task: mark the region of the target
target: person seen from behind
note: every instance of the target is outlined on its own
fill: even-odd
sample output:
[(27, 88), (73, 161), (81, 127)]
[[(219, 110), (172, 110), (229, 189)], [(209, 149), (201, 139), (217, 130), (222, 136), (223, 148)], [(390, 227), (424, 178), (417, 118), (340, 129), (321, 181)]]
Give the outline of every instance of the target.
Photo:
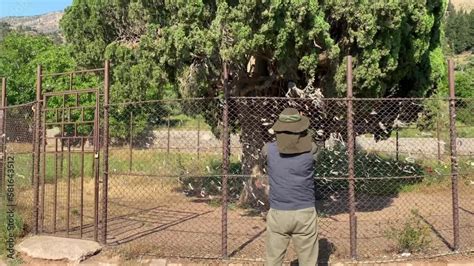
[(299, 266), (312, 266), (317, 264), (318, 254), (318, 231), (317, 212), (315, 206), (314, 163), (317, 155), (321, 148), (313, 142), (308, 130), (310, 123), (308, 117), (301, 115), (296, 108), (286, 108), (279, 116), (272, 128), (276, 135), (276, 141), (265, 144), (262, 150), (262, 155), (265, 162), (269, 180), (269, 202), (270, 208), (267, 215), (266, 256), (266, 265), (273, 266), (282, 264), (291, 238), (297, 254)]

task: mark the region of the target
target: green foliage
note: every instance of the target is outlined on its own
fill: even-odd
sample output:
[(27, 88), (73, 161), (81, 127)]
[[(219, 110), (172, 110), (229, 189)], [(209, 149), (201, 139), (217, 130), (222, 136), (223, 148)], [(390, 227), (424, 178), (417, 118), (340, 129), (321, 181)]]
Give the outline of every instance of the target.
[(0, 195), (2, 198), (2, 202), (0, 206), (0, 258), (5, 258), (8, 253), (6, 244), (9, 237), (12, 236), (15, 240), (24, 234), (24, 226), (23, 221), (20, 215), (16, 211), (14, 214), (12, 223), (8, 221), (7, 214), (4, 204), (6, 201), (5, 195)]
[(446, 23), (446, 38), (447, 43), (451, 50), (455, 53), (459, 53), (470, 50), (474, 48), (474, 10), (471, 10), (469, 13), (463, 10), (456, 11), (451, 3), (448, 8)]
[[(183, 177), (179, 179), (182, 185), (182, 190), (189, 196), (218, 196), (222, 194), (221, 190), (222, 186), (221, 182), (222, 178), (222, 160), (212, 160), (207, 167), (207, 171), (208, 173), (203, 176), (192, 177)], [(237, 201), (244, 186), (241, 178), (235, 177), (228, 178), (228, 195), (230, 200), (233, 201)], [(230, 162), (229, 173), (231, 175), (236, 175), (241, 174), (241, 162)], [(179, 162), (178, 161), (178, 166), (183, 169), (184, 169)]]
[(430, 246), (431, 240), (430, 235), (431, 231), (428, 225), (425, 223), (416, 209), (411, 210), (411, 216), (405, 221), (401, 227), (398, 222), (391, 225), (389, 229), (385, 231), (385, 234), (388, 239), (395, 241), (396, 245), (396, 250), (401, 253), (404, 252), (409, 252), (411, 253), (424, 251), (426, 249)]
[[(345, 56), (351, 53), (355, 58), (355, 94), (360, 97), (368, 96), (377, 97), (392, 95), (402, 96), (421, 96), (433, 91), (443, 78), (441, 54), (441, 26), (446, 4), (445, 0), (409, 1), (338, 1), (334, 0), (323, 2), (314, 0), (300, 1), (161, 1), (75, 0), (67, 10), (60, 24), (66, 39), (72, 45), (75, 58), (80, 66), (100, 66), (105, 58), (110, 58), (114, 63), (114, 84), (117, 95), (130, 93), (134, 100), (162, 96), (163, 87), (175, 89), (181, 96), (217, 96), (221, 90), (221, 74), (222, 60), (228, 61), (232, 80), (232, 95), (251, 96), (280, 96), (286, 92), (279, 87), (293, 80), (300, 87), (311, 85), (322, 88), (327, 96), (345, 95)], [(250, 60), (255, 60), (254, 71), (248, 71), (247, 66)]]
[(1, 42), (6, 35), (7, 35), (11, 32), (11, 28), (9, 24), (5, 22), (0, 22), (0, 40)]
[[(424, 174), (423, 167), (419, 164), (410, 162), (404, 158), (397, 160), (395, 158), (365, 151), (360, 149), (356, 149), (354, 169), (355, 169), (355, 177), (360, 179), (356, 183), (356, 191), (366, 194), (375, 195), (395, 195), (400, 192), (403, 187), (419, 182)], [(348, 168), (348, 158), (346, 146), (337, 145), (331, 148), (327, 148), (321, 152), (316, 162), (315, 169), (315, 178), (316, 184), (320, 189), (316, 189), (317, 193), (322, 193), (326, 191), (337, 191), (343, 189), (347, 189), (347, 180), (343, 179), (330, 179), (334, 177), (338, 178), (347, 177)], [(402, 178), (393, 180), (389, 177), (405, 177), (407, 176), (420, 178)], [(335, 164), (339, 167), (337, 169), (333, 168)], [(370, 179), (372, 178), (383, 178), (381, 179)]]
[[(74, 69), (76, 65), (70, 54), (69, 46), (55, 45), (47, 36), (25, 34), (25, 33), (12, 32), (5, 37), (0, 43), (0, 76), (8, 78), (8, 101), (10, 105), (18, 104), (33, 101), (35, 98), (35, 92), (36, 70), (38, 64), (44, 65), (44, 72), (61, 72)], [(58, 83), (53, 83), (50, 87), (57, 87)]]

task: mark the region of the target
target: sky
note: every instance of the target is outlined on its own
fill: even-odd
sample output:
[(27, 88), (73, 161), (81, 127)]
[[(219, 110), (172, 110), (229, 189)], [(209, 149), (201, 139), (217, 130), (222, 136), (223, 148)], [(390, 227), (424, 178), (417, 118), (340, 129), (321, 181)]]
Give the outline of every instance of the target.
[(72, 0), (0, 0), (0, 17), (11, 16), (26, 16), (37, 15), (55, 11), (61, 11), (72, 3)]

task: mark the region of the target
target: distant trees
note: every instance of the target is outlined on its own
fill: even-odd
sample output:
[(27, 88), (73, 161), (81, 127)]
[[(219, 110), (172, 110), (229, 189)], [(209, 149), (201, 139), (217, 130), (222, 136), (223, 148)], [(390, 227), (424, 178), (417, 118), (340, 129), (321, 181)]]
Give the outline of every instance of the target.
[(445, 30), (447, 44), (453, 52), (457, 54), (465, 51), (474, 50), (474, 9), (469, 12), (462, 10), (456, 11), (451, 3), (448, 6), (446, 25), (446, 32)]
[(8, 77), (8, 102), (12, 105), (33, 101), (35, 97), (36, 68), (38, 64), (43, 64), (46, 72), (62, 72), (76, 68), (75, 60), (71, 57), (69, 48), (64, 45), (57, 45), (49, 38), (45, 36), (18, 32), (13, 31), (4, 37), (0, 42), (0, 77)]

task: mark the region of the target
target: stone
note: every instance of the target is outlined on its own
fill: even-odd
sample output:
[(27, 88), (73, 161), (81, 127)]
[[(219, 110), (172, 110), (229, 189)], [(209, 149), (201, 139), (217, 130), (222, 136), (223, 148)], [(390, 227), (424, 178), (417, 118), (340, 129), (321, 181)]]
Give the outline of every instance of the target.
[(33, 258), (51, 260), (67, 260), (71, 262), (77, 263), (101, 251), (102, 248), (100, 244), (96, 242), (87, 240), (56, 237), (50, 236), (32, 236), (24, 240), (15, 247), (17, 251), (25, 254)]

